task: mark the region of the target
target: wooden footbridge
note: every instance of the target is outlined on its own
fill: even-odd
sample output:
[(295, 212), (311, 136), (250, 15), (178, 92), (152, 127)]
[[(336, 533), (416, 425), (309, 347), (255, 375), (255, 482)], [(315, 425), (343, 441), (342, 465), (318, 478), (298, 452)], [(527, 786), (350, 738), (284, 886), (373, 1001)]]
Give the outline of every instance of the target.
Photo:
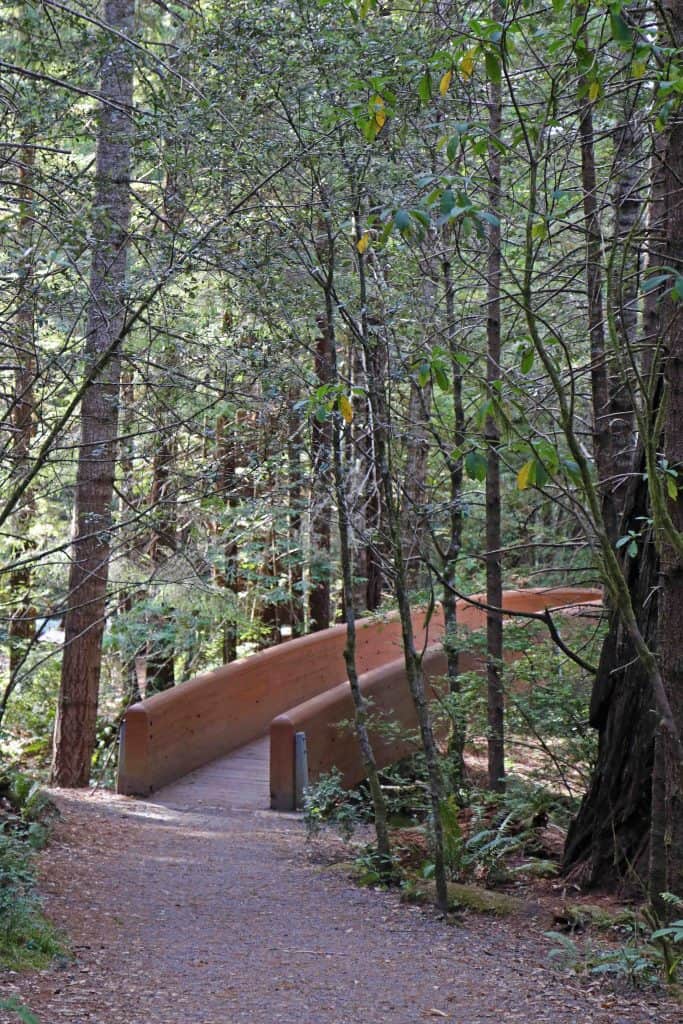
[[(163, 789), (163, 803), (184, 806), (196, 804), (281, 810), (293, 810), (303, 785), (335, 767), (341, 772), (343, 784), (351, 787), (363, 778), (363, 768), (354, 734), (339, 725), (352, 717), (353, 708), (343, 655), (347, 627), (340, 625), (274, 647), (195, 678), (132, 706), (126, 713), (122, 729), (117, 791), (142, 797)], [(357, 662), (362, 691), (372, 701), (375, 714), (402, 727), (372, 738), (379, 766), (386, 766), (413, 752), (416, 718), (406, 679), (401, 644), (401, 626), (395, 614), (357, 621)], [(601, 603), (600, 591), (580, 588), (535, 589), (505, 591), (502, 608), (512, 611), (568, 610)], [(425, 650), (423, 665), (429, 694), (437, 697), (447, 667), (442, 647), (443, 615), (439, 608), (428, 618), (422, 609), (412, 613), (417, 645)], [(458, 624), (471, 630), (485, 626), (486, 612), (467, 601), (458, 601)], [(461, 671), (481, 670), (484, 662), (480, 655), (461, 654)]]

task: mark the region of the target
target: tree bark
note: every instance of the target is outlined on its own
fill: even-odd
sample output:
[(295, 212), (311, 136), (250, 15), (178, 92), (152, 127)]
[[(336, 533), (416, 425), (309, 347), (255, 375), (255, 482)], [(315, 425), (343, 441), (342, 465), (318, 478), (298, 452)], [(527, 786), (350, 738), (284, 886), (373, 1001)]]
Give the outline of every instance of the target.
[[(664, 499), (670, 520), (668, 529), (658, 515), (655, 520), (662, 530), (660, 591), (659, 658), (661, 671), (679, 737), (683, 736), (683, 653), (681, 645), (683, 634), (683, 296), (677, 296), (669, 289), (663, 312), (665, 410), (662, 467), (677, 474), (675, 479), (677, 493), (668, 493), (664, 487)], [(660, 736), (664, 792), (666, 890), (683, 897), (683, 764), (680, 747), (669, 733), (662, 729)], [(665, 182), (667, 241), (666, 261), (681, 282), (683, 278), (683, 113), (679, 105), (672, 110), (665, 164)], [(668, 0), (663, 6), (663, 26), (670, 41), (679, 53), (683, 43), (683, 0)], [(661, 895), (654, 891), (655, 900)]]
[[(149, 504), (153, 522), (149, 551), (154, 573), (152, 584), (158, 588), (164, 586), (159, 576), (164, 564), (176, 548), (177, 508), (176, 475), (176, 451), (175, 434), (166, 409), (159, 409), (163, 429), (157, 437), (152, 466), (152, 483), (149, 499)], [(173, 609), (162, 600), (157, 600), (157, 607), (149, 622), (150, 634), (146, 651), (146, 695), (164, 691), (175, 686), (175, 646), (173, 638)]]
[[(74, 514), (74, 527), (65, 624), (65, 643), (55, 730), (52, 783), (73, 788), (89, 784), (91, 755), (94, 749), (111, 540), (112, 504), (118, 422), (120, 359), (117, 350), (83, 396)], [(102, 101), (97, 141), (96, 188), (93, 216), (93, 251), (85, 351), (86, 368), (111, 346), (124, 324), (126, 271), (131, 204), (130, 185), (132, 135), (133, 64), (129, 46), (121, 37), (131, 38), (134, 30), (134, 0), (105, 0), (104, 23), (116, 33), (107, 42), (101, 77)]]
[[(591, 393), (593, 424), (593, 453), (597, 470), (602, 506), (602, 516), (608, 538), (613, 544), (617, 538), (617, 515), (614, 494), (614, 462), (610, 429), (610, 415), (611, 407), (608, 366), (606, 353), (603, 290), (601, 225), (598, 208), (593, 119), (593, 104), (589, 96), (589, 79), (583, 74), (578, 81), (585, 94), (581, 100), (579, 129), (581, 158), (582, 195), (585, 231), (586, 276), (588, 324), (591, 362)], [(580, 3), (576, 9), (585, 17), (585, 7)], [(588, 47), (587, 35), (584, 30), (584, 44)]]
[[(631, 639), (620, 623), (618, 614), (612, 611), (591, 698), (590, 725), (599, 732), (598, 756), (588, 791), (569, 830), (564, 855), (564, 871), (584, 885), (612, 888), (622, 885), (640, 889), (645, 885), (648, 869), (648, 830), (651, 812), (653, 755), (657, 716), (654, 710), (652, 688), (646, 669), (638, 659)], [(656, 640), (658, 613), (658, 559), (652, 534), (649, 530), (640, 543), (637, 558), (624, 557), (624, 570), (641, 632), (647, 643), (653, 646)], [(638, 528), (641, 518), (649, 515), (648, 489), (643, 477), (643, 457), (634, 467), (622, 529)]]
[(404, 544), (407, 586), (410, 591), (418, 590), (423, 584), (423, 563), (427, 516), (427, 468), (429, 452), (429, 437), (427, 428), (432, 402), (432, 389), (429, 383), (422, 389), (415, 381), (411, 386), (408, 408), (407, 438), (403, 494), (404, 513), (403, 518)]
[[(487, 353), (486, 370), (487, 398), (493, 404), (497, 403), (501, 374), (501, 231), (499, 219), (501, 215), (501, 162), (499, 150), (490, 142), (488, 152), (488, 206), (494, 220), (488, 227), (487, 310)], [(490, 789), (501, 792), (505, 790), (503, 656), (503, 625), (501, 613), (488, 611), (487, 616), (487, 691), (488, 713), (488, 784)], [(486, 504), (486, 582), (487, 604), (495, 608), (502, 608), (502, 541), (499, 430), (495, 416), (491, 411), (486, 418), (485, 437), (487, 447)], [(500, 83), (491, 80), (488, 85), (489, 133), (492, 139), (498, 139), (502, 117), (502, 92)], [(491, 18), (502, 21), (502, 7), (494, 0)]]
[[(34, 385), (36, 370), (35, 343), (35, 268), (33, 198), (35, 170), (35, 150), (32, 144), (33, 130), (30, 126), (24, 133), (24, 144), (20, 151), (18, 191), (19, 215), (17, 244), (22, 257), (19, 267), (19, 300), (14, 318), (12, 342), (15, 366), (15, 391), (12, 412), (12, 475), (21, 477), (25, 472), (30, 459), (32, 439), (35, 431), (35, 408)], [(10, 572), (9, 585), (13, 606), (8, 627), (9, 665), (9, 688), (13, 688), (19, 671), (35, 633), (35, 612), (31, 598), (33, 574), (29, 563), (25, 558), (34, 546), (28, 534), (35, 517), (35, 499), (33, 489), (29, 488), (24, 494), (21, 506), (12, 516), (12, 558), (25, 563)]]
[[(331, 610), (330, 587), (331, 504), (330, 500), (331, 480), (331, 423), (329, 417), (321, 421), (314, 413), (311, 422), (312, 461), (311, 507), (311, 586), (309, 598), (310, 631), (315, 632), (329, 627)], [(332, 382), (332, 359), (331, 326), (328, 315), (319, 319), (320, 333), (316, 343), (315, 356), (315, 376), (321, 387)]]
[[(463, 372), (459, 362), (455, 316), (455, 295), (451, 263), (444, 259), (443, 269), (448, 347), (452, 364), (452, 398), (454, 423), (453, 452), (448, 448), (445, 453), (450, 485), (449, 542), (443, 558), (443, 575), (444, 645), (446, 654), (449, 691), (456, 700), (461, 690), (459, 678), (459, 655), (457, 639), (457, 604), (454, 589), (457, 563), (462, 545), (463, 519), (463, 499), (465, 424), (463, 397)], [(466, 736), (465, 717), (456, 703), (452, 716), (452, 728), (449, 743), (449, 773), (451, 787), (455, 793), (461, 792), (465, 781), (464, 751)]]
[(359, 260), (360, 335), (367, 371), (368, 395), (373, 431), (373, 447), (377, 463), (377, 473), (381, 486), (392, 557), (391, 575), (401, 623), (403, 651), (408, 685), (416, 712), (429, 780), (430, 816), (433, 838), (437, 906), (446, 913), (448, 905), (441, 806), (443, 788), (439, 755), (426, 696), (422, 659), (416, 648), (412, 620), (412, 613), (406, 580), (401, 523), (401, 511), (395, 495), (395, 481), (391, 472), (388, 426), (389, 422), (384, 379), (376, 374), (378, 367), (387, 365), (385, 356), (375, 350), (383, 348), (381, 335), (371, 336), (367, 316), (367, 292), (364, 263)]
[(623, 515), (630, 471), (633, 463), (635, 443), (635, 411), (633, 407), (632, 394), (627, 382), (632, 375), (632, 361), (637, 362), (636, 348), (638, 328), (638, 292), (640, 257), (637, 230), (642, 214), (643, 131), (637, 106), (639, 93), (628, 90), (625, 94), (622, 110), (623, 119), (615, 134), (615, 150), (614, 171), (616, 182), (614, 201), (615, 228), (613, 241), (611, 303), (615, 335), (608, 362), (610, 407), (609, 428), (613, 458), (613, 498), (617, 520)]
[(304, 625), (304, 611), (302, 599), (303, 581), (301, 530), (301, 509), (303, 485), (301, 461), (303, 423), (295, 407), (298, 393), (293, 387), (289, 394), (289, 408), (287, 450), (288, 492), (288, 544), (287, 567), (289, 583), (290, 620), (293, 637), (301, 636)]

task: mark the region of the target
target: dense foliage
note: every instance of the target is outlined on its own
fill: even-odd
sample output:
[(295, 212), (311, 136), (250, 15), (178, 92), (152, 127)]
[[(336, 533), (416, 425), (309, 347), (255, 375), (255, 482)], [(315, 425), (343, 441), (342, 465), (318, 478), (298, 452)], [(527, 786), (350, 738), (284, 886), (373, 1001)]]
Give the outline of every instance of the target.
[[(437, 849), (442, 786), (460, 788), (464, 739), (488, 735), (490, 786), (504, 785), (503, 693), (507, 692), (507, 728), (555, 764), (555, 783), (576, 792), (596, 765), (587, 727), (588, 667), (556, 669), (551, 696), (531, 655), (528, 688), (510, 688), (493, 641), (500, 585), (602, 584), (611, 618), (590, 711), (601, 747), (571, 859), (595, 882), (635, 861), (653, 892), (679, 891), (683, 868), (681, 760), (681, 354), (681, 5), (572, 4), (415, 2), (318, 0), (76, 3), (31, 0), (9, 6), (0, 34), (2, 198), (0, 202), (1, 380), (0, 629), (4, 648), (0, 711), (3, 758), (52, 762), (53, 779), (67, 785), (85, 784), (92, 768), (112, 774), (117, 723), (131, 701), (258, 648), (415, 595), (443, 600), (448, 611), (454, 771), (430, 767), (429, 722), (422, 723)], [(490, 611), (488, 699), (476, 679), (458, 678), (453, 596), (487, 589)], [(620, 785), (613, 751), (629, 756), (628, 728), (637, 734), (639, 780), (615, 817), (596, 778)], [(421, 686), (419, 652), (406, 651), (410, 687)], [(633, 822), (653, 835), (650, 851), (632, 848)], [(641, 710), (630, 724), (623, 703), (637, 684)], [(605, 851), (624, 826), (630, 837), (612, 860)]]

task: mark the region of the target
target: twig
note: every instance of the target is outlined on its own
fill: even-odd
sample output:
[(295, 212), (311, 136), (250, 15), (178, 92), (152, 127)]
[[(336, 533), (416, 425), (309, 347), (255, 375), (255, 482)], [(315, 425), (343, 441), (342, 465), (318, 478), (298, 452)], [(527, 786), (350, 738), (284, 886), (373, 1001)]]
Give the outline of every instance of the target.
[[(570, 649), (562, 639), (550, 612), (547, 608), (542, 612), (537, 612), (503, 609), (472, 598), (460, 592), (445, 580), (440, 572), (429, 560), (427, 564), (444, 586), (458, 598), (477, 608), (491, 612), (512, 617), (518, 617), (543, 622), (547, 627), (554, 643), (567, 657), (592, 675), (597, 675), (597, 667), (586, 661), (578, 654)], [(585, 602), (575, 602), (573, 606), (578, 606)]]

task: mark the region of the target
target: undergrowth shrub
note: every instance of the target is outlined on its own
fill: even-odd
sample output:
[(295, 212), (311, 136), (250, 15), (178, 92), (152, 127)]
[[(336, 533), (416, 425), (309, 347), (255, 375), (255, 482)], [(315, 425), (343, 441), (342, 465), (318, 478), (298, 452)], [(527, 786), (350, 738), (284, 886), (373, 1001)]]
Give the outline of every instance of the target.
[(0, 966), (15, 970), (44, 967), (53, 957), (62, 953), (62, 945), (53, 927), (43, 914), (35, 889), (34, 858), (36, 851), (44, 847), (48, 838), (51, 825), (58, 813), (53, 803), (34, 781), (19, 772), (7, 772), (0, 779)]
[(45, 967), (53, 957), (62, 953), (62, 946), (54, 928), (42, 913), (39, 901), (35, 893), (35, 879), (30, 848), (24, 842), (12, 835), (0, 833), (0, 966), (15, 970)]

